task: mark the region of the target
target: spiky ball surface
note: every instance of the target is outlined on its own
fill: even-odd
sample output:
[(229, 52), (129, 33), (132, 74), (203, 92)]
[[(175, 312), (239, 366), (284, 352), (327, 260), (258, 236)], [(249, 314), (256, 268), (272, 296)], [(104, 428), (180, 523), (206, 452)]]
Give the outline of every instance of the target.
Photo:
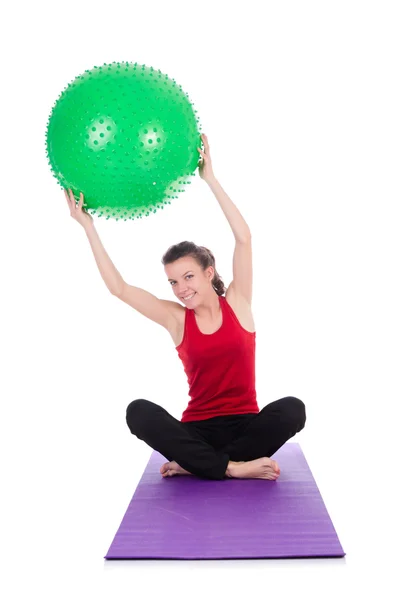
[(123, 62), (108, 64), (86, 71), (67, 86), (54, 105), (47, 125), (46, 140), (47, 157), (53, 173), (63, 188), (72, 189), (78, 201), (81, 191), (84, 195), (84, 208), (92, 214), (118, 219), (131, 219), (151, 214), (182, 192), (197, 168), (200, 156), (197, 150), (201, 145), (199, 122), (192, 104), (180, 86), (161, 71), (135, 63)]

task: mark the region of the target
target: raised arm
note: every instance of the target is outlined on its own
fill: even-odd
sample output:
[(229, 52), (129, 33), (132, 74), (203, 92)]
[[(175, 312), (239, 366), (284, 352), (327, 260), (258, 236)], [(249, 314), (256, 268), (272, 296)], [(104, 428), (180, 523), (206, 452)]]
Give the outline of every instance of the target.
[(181, 305), (175, 302), (160, 299), (149, 292), (141, 288), (127, 284), (121, 276), (108, 255), (104, 247), (94, 226), (93, 224), (85, 230), (89, 241), (98, 267), (102, 277), (110, 292), (115, 296), (132, 307), (144, 316), (170, 330), (174, 323), (177, 308), (181, 309)]
[(169, 329), (173, 327), (178, 309), (183, 308), (178, 303), (160, 299), (143, 289), (127, 284), (118, 271), (109, 257), (95, 228), (92, 216), (85, 212), (83, 208), (83, 197), (81, 196), (79, 203), (76, 205), (72, 192), (70, 190), (69, 194), (65, 191), (72, 217), (82, 225), (89, 241), (95, 260), (103, 280), (110, 292), (146, 317)]
[(215, 196), (220, 206), (228, 221), (234, 235), (236, 241), (243, 242), (247, 241), (251, 239), (251, 235), (249, 227), (238, 209), (224, 190), (214, 174), (210, 152), (210, 149), (207, 136), (202, 133), (202, 138), (204, 146), (204, 153), (199, 147), (198, 149), (201, 155), (201, 162), (199, 166), (199, 175), (208, 185)]
[(236, 240), (233, 258), (233, 280), (228, 288), (228, 292), (232, 292), (237, 296), (245, 299), (250, 305), (252, 300), (252, 287), (253, 277), (251, 232), (246, 222), (238, 209), (224, 190), (219, 182), (214, 175), (207, 136), (203, 133), (202, 137), (204, 146), (204, 152), (198, 147), (202, 160), (199, 169), (200, 176), (208, 185), (218, 201), (220, 206), (228, 221)]

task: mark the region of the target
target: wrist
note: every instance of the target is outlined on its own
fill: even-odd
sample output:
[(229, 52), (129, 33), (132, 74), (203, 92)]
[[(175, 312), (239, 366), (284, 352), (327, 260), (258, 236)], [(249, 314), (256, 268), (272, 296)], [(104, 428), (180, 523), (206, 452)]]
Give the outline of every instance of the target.
[(90, 223), (85, 225), (83, 225), (83, 228), (86, 233), (87, 234), (95, 229), (94, 221)]
[(214, 174), (213, 176), (206, 178), (205, 180), (208, 185), (211, 186), (217, 183), (218, 181)]

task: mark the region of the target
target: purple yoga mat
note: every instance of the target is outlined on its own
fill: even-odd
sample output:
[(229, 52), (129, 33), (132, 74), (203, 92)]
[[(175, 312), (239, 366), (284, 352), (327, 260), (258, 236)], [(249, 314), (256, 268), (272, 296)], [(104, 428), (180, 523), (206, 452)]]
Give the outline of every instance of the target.
[(166, 459), (154, 450), (105, 558), (113, 559), (218, 559), (316, 557), (341, 557), (345, 555), (324, 503), (299, 444), (287, 443), (272, 456), (280, 465), (281, 473), (277, 481), (244, 479), (207, 480), (191, 475), (162, 478), (159, 469)]

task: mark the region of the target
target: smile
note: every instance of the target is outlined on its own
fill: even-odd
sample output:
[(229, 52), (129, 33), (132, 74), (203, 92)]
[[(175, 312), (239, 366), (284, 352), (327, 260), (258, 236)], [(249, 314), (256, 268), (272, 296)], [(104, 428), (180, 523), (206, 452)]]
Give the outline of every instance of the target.
[(182, 298), (182, 299), (186, 301), (187, 300), (188, 300), (192, 299), (195, 294), (194, 292), (193, 294), (192, 294), (189, 296)]

